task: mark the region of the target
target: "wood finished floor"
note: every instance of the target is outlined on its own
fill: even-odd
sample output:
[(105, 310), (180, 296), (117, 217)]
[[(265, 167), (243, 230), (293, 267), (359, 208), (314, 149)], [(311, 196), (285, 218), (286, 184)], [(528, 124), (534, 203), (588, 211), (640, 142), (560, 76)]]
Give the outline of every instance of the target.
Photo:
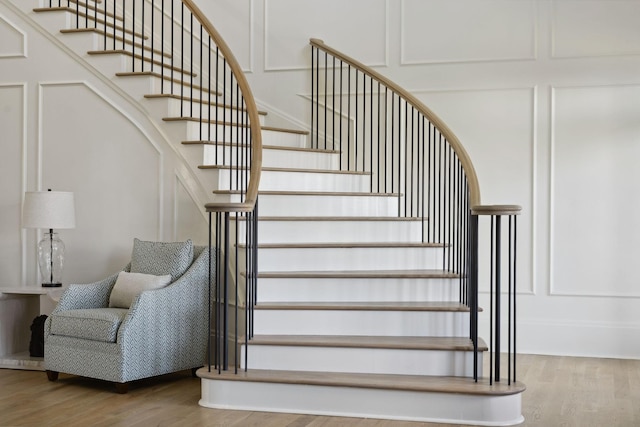
[[(190, 426), (243, 427), (247, 426), (298, 427), (394, 427), (445, 426), (441, 424), (266, 413), (206, 409), (198, 406), (201, 383), (187, 371), (133, 383), (127, 395), (117, 395), (108, 383), (61, 374), (59, 382), (49, 383), (43, 372), (0, 369), (0, 426), (62, 426), (67, 427), (94, 426)], [(518, 360), (519, 380), (528, 385), (523, 397), (523, 413), (526, 420), (523, 426), (629, 427), (640, 426), (640, 360), (622, 360), (521, 355)]]

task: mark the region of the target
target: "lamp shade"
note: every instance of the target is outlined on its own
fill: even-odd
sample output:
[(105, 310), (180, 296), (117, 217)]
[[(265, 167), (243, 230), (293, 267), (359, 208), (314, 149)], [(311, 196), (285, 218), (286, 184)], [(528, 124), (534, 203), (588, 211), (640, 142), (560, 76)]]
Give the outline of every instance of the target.
[(49, 191), (42, 191), (38, 192), (26, 192), (25, 195), (23, 209), (23, 228), (29, 228), (58, 229), (66, 229), (75, 228), (75, 205), (73, 192)]

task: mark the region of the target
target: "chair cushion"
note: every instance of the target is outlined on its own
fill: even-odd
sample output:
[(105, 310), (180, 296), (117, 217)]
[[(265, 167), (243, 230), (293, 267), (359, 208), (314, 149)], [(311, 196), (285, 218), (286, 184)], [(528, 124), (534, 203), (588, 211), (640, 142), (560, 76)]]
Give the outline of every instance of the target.
[(130, 271), (136, 273), (150, 274), (157, 276), (170, 275), (172, 282), (181, 276), (189, 267), (193, 261), (193, 244), (191, 240), (184, 242), (157, 242), (143, 241), (136, 238), (134, 241)]
[(146, 290), (158, 289), (164, 287), (170, 283), (171, 279), (170, 275), (157, 276), (148, 274), (138, 273), (130, 273), (123, 271), (118, 274), (116, 282), (111, 292), (109, 300), (109, 307), (116, 308), (124, 308), (129, 309), (135, 297)]
[(116, 341), (117, 333), (120, 326), (128, 312), (128, 309), (116, 308), (97, 308), (93, 309), (89, 309), (67, 310), (51, 314), (51, 334), (112, 343)]

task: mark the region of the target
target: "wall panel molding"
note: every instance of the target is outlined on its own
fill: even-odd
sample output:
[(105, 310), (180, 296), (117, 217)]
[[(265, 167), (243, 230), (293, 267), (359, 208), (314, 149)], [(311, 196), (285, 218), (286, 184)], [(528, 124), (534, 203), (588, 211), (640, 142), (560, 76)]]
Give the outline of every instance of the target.
[[(525, 244), (531, 252), (526, 255), (527, 268), (519, 267), (519, 272), (527, 272), (524, 276), (520, 273), (518, 282), (529, 281), (526, 287), (519, 286), (518, 294), (527, 295), (534, 295), (538, 292), (536, 287), (537, 279), (537, 243), (538, 204), (537, 200), (538, 162), (538, 107), (538, 86), (522, 86), (520, 87), (484, 88), (474, 88), (422, 89), (409, 91), (420, 99), (450, 126), (468, 152), (477, 171), (484, 203), (518, 203), (514, 200), (507, 200), (517, 189), (503, 190), (508, 181), (519, 181), (515, 176), (506, 181), (489, 182), (481, 177), (483, 170), (496, 169), (486, 160), (473, 155), (472, 150), (490, 156), (494, 160), (500, 160), (489, 154), (499, 152), (500, 147), (480, 146), (481, 140), (473, 141), (472, 135), (477, 133), (472, 130), (466, 130), (461, 127), (470, 122), (464, 118), (457, 119), (453, 116), (460, 113), (451, 107), (446, 111), (440, 111), (441, 107), (425, 99), (428, 95), (477, 96), (496, 94), (495, 99), (503, 99), (511, 93), (511, 97), (520, 103), (520, 107), (530, 110), (526, 123), (531, 132), (525, 136), (526, 142), (525, 151), (518, 156), (529, 156), (525, 165), (531, 172), (527, 177), (527, 194), (522, 203), (524, 210), (518, 221), (519, 241)], [(495, 117), (482, 125), (484, 134), (490, 135), (493, 129), (497, 135), (506, 130), (504, 126), (509, 126), (509, 119)], [(491, 106), (487, 106), (483, 114), (493, 115)], [(480, 110), (475, 110), (474, 115), (481, 115)], [(520, 251), (517, 256), (520, 258), (525, 255)], [(504, 164), (510, 160), (503, 159)], [(525, 223), (522, 218), (527, 218)], [(499, 195), (504, 192), (505, 196)]]
[(454, 2), (447, 0), (401, 0), (401, 20), (401, 65), (412, 65), (447, 63), (492, 62), (531, 60), (537, 59), (537, 41), (538, 37), (537, 4), (535, 0), (516, 1), (498, 0), (486, 0), (482, 2), (471, 0), (458, 0)]
[(604, 57), (630, 55), (640, 55), (640, 2), (636, 1), (558, 0), (552, 0), (551, 23), (551, 57), (559, 58)]
[(551, 86), (551, 123), (549, 185), (549, 295), (556, 296), (626, 298), (640, 298), (640, 291), (636, 284), (634, 267), (640, 252), (640, 200), (630, 196), (640, 179), (636, 164), (640, 154), (640, 148), (637, 143), (640, 138), (640, 106), (636, 105), (640, 94), (640, 85)]
[[(264, 71), (275, 71), (305, 70), (310, 68), (310, 50), (308, 46), (310, 37), (322, 39), (329, 45), (357, 59), (368, 66), (387, 66), (389, 46), (389, 0), (351, 0), (347, 2), (339, 0), (326, 0), (322, 2), (316, 2), (296, 0), (264, 0)], [(353, 41), (342, 46), (332, 44), (332, 40)], [(371, 40), (366, 45), (367, 51), (362, 50), (362, 40)], [(276, 59), (276, 52), (282, 52), (286, 57)], [(357, 28), (360, 34), (353, 38), (353, 31)], [(303, 8), (297, 14), (295, 8)], [(318, 10), (307, 10), (312, 6)], [(359, 13), (365, 9), (368, 13)], [(332, 36), (336, 32), (340, 32), (337, 36)], [(286, 9), (288, 13), (280, 13)], [(280, 18), (284, 22), (276, 22)]]
[(4, 16), (0, 15), (0, 58), (27, 58), (27, 34)]

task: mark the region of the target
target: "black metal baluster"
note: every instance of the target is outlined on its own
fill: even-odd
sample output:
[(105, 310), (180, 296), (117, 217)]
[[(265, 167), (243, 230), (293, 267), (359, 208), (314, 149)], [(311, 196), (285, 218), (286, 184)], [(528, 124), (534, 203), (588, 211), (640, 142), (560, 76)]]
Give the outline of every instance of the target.
[(352, 65), (348, 64), (347, 73), (347, 132), (347, 155), (346, 170), (351, 170), (350, 156), (351, 152), (351, 66)]
[(495, 265), (495, 379), (498, 383), (500, 380), (500, 360), (501, 338), (501, 268), (501, 215), (496, 215), (496, 237), (495, 235), (496, 242)]
[(328, 88), (327, 90), (328, 80), (328, 63), (327, 59), (329, 54), (325, 51), (324, 64), (324, 149), (327, 150), (327, 96)]
[(489, 283), (490, 289), (490, 300), (489, 323), (490, 338), (489, 351), (490, 360), (489, 363), (490, 371), (489, 375), (490, 385), (493, 385), (493, 377), (494, 367), (493, 363), (494, 339), (494, 326), (493, 328), (494, 310), (493, 296), (494, 288), (494, 259), (495, 255), (494, 250), (494, 217), (491, 215), (491, 221), (490, 238), (491, 242), (490, 251), (490, 279)]
[(335, 75), (336, 71), (336, 57), (332, 55), (332, 62), (333, 60), (332, 69), (332, 146), (331, 150), (335, 150), (335, 128), (336, 112), (335, 107), (336, 87), (335, 89), (336, 83), (336, 79)]
[(340, 61), (340, 91), (339, 112), (340, 110), (339, 119), (339, 170), (342, 170), (343, 151), (343, 147), (342, 143), (343, 139), (343, 125), (342, 127), (343, 120), (342, 116), (343, 110), (343, 67), (343, 61)]
[(212, 213), (210, 210), (208, 213), (208, 252), (209, 260), (207, 268), (208, 268), (208, 308), (207, 319), (208, 323), (207, 352), (207, 360), (208, 372), (211, 372), (211, 361), (212, 344), (211, 337), (212, 327), (211, 304), (212, 282)]
[[(161, 0), (161, 11), (160, 16), (161, 16), (160, 20), (161, 28), (160, 47), (161, 77), (160, 81), (161, 87), (160, 93), (164, 95), (165, 68), (164, 65), (165, 56), (164, 45), (164, 39), (165, 39), (164, 35), (165, 23), (164, 25), (165, 17), (165, 0)], [(152, 51), (152, 59), (154, 54)]]
[(358, 171), (358, 147), (359, 143), (358, 134), (358, 113), (359, 107), (358, 76), (358, 71), (356, 68), (355, 73), (355, 98), (354, 96), (355, 104), (355, 109), (354, 132), (354, 168), (351, 170)]
[(311, 52), (311, 114), (310, 139), (311, 147), (314, 148), (314, 139), (315, 127), (318, 125), (315, 123), (314, 106), (316, 101), (315, 86), (315, 76), (317, 64), (315, 62), (315, 56), (316, 48), (312, 45)]

